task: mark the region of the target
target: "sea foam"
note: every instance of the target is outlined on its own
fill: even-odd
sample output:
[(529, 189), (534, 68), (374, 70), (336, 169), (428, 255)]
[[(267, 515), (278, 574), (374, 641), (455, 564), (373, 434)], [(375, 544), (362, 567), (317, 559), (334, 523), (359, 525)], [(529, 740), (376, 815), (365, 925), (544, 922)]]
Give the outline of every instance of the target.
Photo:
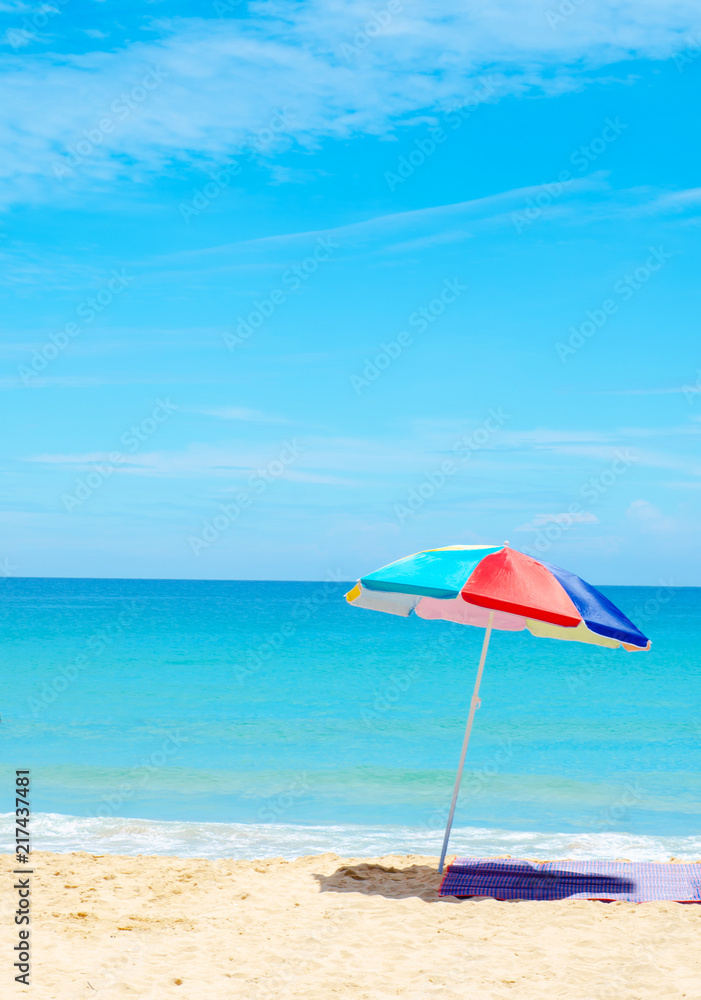
[[(367, 857), (394, 854), (437, 855), (440, 850), (442, 835), (440, 831), (408, 826), (318, 825), (220, 823), (203, 823), (121, 818), (80, 817), (50, 813), (38, 813), (33, 816), (31, 830), (33, 850), (62, 853), (84, 851), (94, 854), (157, 855), (183, 857), (249, 859), (269, 857), (293, 858), (330, 852), (345, 856)], [(672, 857), (688, 860), (701, 859), (701, 836), (654, 836), (617, 832), (549, 833), (488, 828), (456, 827), (451, 837), (450, 853), (477, 856), (508, 855), (544, 859), (605, 859), (624, 858), (637, 861), (667, 861)], [(0, 821), (7, 841), (14, 814), (1, 814)]]

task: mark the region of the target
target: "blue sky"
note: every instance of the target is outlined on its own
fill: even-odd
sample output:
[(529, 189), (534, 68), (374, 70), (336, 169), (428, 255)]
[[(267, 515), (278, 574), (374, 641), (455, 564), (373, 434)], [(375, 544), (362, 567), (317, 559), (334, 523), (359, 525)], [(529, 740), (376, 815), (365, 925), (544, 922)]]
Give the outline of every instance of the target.
[(3, 259), (0, 394), (4, 423), (1, 572), (37, 576), (349, 579), (417, 549), (461, 542), (505, 541), (600, 583), (701, 585), (701, 349), (698, 336), (701, 197), (697, 118), (701, 72), (701, 9), (693, 3), (415, 2), (120, 3), (67, 0), (46, 5), (6, 1), (0, 4), (4, 79), (0, 238)]

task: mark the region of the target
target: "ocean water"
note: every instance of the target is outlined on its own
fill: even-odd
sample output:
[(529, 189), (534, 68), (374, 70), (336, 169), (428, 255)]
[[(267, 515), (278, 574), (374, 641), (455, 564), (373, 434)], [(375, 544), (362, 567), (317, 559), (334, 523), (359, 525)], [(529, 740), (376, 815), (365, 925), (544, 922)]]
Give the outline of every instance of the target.
[[(0, 805), (9, 845), (13, 769), (32, 768), (33, 844), (38, 849), (240, 857), (307, 854), (330, 850), (345, 854), (438, 853), (483, 633), (467, 626), (400, 618), (352, 608), (343, 601), (347, 583), (22, 579), (0, 580), (2, 675)], [(650, 653), (629, 653), (531, 637), (528, 633), (493, 633), (451, 844), (456, 852), (561, 857), (701, 858), (701, 588), (601, 588), (654, 642)]]

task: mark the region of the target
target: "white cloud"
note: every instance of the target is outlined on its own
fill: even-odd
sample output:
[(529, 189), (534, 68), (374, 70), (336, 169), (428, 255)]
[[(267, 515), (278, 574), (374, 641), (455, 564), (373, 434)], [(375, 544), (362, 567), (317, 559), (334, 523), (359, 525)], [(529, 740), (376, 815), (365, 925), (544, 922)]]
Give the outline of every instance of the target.
[[(469, 465), (465, 467), (467, 477), (520, 472), (527, 474), (555, 468), (562, 474), (564, 467), (563, 456), (568, 456), (567, 471), (588, 477), (607, 470), (611, 462), (622, 460), (631, 467), (676, 471), (692, 477), (701, 476), (701, 465), (695, 455), (678, 454), (673, 451), (632, 450), (627, 442), (637, 434), (645, 434), (645, 429), (616, 430), (606, 434), (596, 431), (561, 431), (539, 428), (532, 431), (501, 431), (490, 444), (471, 453)], [(377, 481), (413, 484), (413, 477), (423, 476), (453, 452), (452, 445), (469, 427), (462, 421), (416, 421), (403, 432), (370, 438), (304, 433), (304, 454), (294, 466), (312, 475), (361, 477), (369, 484)], [(137, 453), (128, 457), (128, 463), (145, 475), (204, 476), (228, 476), (234, 470), (246, 472), (273, 459), (276, 445), (271, 441), (251, 443), (249, 431), (241, 427), (237, 438), (222, 446), (196, 442), (177, 450)], [(96, 451), (77, 454), (45, 454), (29, 456), (24, 461), (57, 466), (83, 466), (106, 459), (107, 452)], [(687, 426), (662, 431), (672, 437), (679, 434), (679, 444), (688, 442)], [(282, 426), (279, 447), (294, 435)], [(558, 513), (536, 514), (536, 519), (572, 516)], [(592, 524), (593, 515), (583, 513), (577, 516)], [(701, 425), (688, 425), (699, 434)], [(234, 425), (247, 421), (235, 418)], [(242, 411), (253, 415), (261, 411)]]
[(652, 205), (653, 208), (662, 211), (678, 211), (683, 210), (691, 206), (701, 205), (701, 186), (697, 188), (668, 192), (659, 196)]
[[(123, 456), (125, 461), (114, 465), (114, 471), (118, 473), (145, 476), (185, 478), (197, 478), (201, 476), (229, 477), (254, 469), (257, 463), (252, 448), (227, 449), (204, 445), (191, 445), (180, 451), (161, 451), (139, 452)], [(96, 452), (43, 454), (27, 457), (23, 461), (78, 471), (88, 471), (98, 464), (112, 461), (108, 451), (94, 451)]]
[(569, 526), (576, 523), (582, 523), (587, 524), (594, 523), (598, 524), (599, 520), (592, 512), (573, 513), (563, 512), (561, 513), (552, 513), (535, 515), (532, 520), (514, 529), (519, 532), (535, 531), (547, 524), (554, 523), (563, 526)]
[[(326, 485), (348, 487), (353, 487), (365, 485), (364, 481), (359, 479), (352, 479), (320, 473), (305, 472), (287, 468), (280, 478), (295, 482), (306, 483), (317, 485)], [(238, 492), (242, 487), (238, 486), (221, 490), (220, 492)]]
[(156, 374), (143, 376), (128, 374), (114, 376), (107, 374), (92, 376), (58, 376), (32, 377), (25, 381), (19, 376), (0, 377), (0, 390), (12, 390), (31, 391), (56, 388), (64, 389), (89, 388), (112, 386), (147, 385), (161, 386), (188, 385), (230, 385), (230, 379), (223, 377), (188, 376)]
[[(210, 19), (182, 18), (152, 22), (159, 39), (133, 42), (118, 49), (70, 55), (52, 53), (8, 54), (1, 79), (6, 91), (0, 135), (6, 153), (0, 175), (2, 201), (38, 198), (87, 185), (98, 191), (122, 175), (136, 181), (175, 162), (205, 163), (229, 157), (251, 136), (265, 137), (282, 110), (291, 119), (280, 142), (314, 148), (324, 137), (347, 138), (362, 134), (389, 136), (398, 124), (465, 99), (485, 72), (493, 78), (496, 94), (558, 93), (583, 86), (603, 65), (629, 58), (666, 58), (685, 47), (701, 26), (701, 10), (695, 0), (588, 0), (557, 28), (547, 22), (550, 0), (472, 0), (443, 0), (438, 14), (430, 0), (408, 3), (375, 38), (364, 32), (373, 8), (362, 3), (321, 0), (295, 4), (267, 1), (250, 4), (250, 18)], [(79, 142), (88, 151), (64, 183), (54, 178), (52, 165)], [(160, 84), (136, 99), (126, 115), (113, 108), (141, 82), (150, 68), (163, 75)], [(346, 50), (362, 37), (368, 42), (355, 54)], [(108, 132), (101, 132), (100, 122), (108, 117), (114, 125)], [(278, 146), (264, 143), (264, 156)]]
[[(523, 207), (527, 200), (541, 192), (541, 184), (524, 187), (507, 190), (483, 197), (455, 203), (449, 203), (372, 217), (362, 221), (323, 230), (310, 230), (270, 235), (249, 240), (178, 252), (163, 258), (169, 261), (207, 259), (218, 254), (224, 254), (228, 261), (233, 251), (244, 251), (246, 261), (249, 266), (252, 253), (258, 251), (268, 257), (273, 250), (292, 248), (297, 242), (307, 247), (311, 241), (320, 238), (338, 239), (343, 247), (402, 237), (408, 232), (419, 233), (424, 230), (427, 235), (412, 239), (410, 243), (400, 242), (385, 248), (400, 253), (408, 249), (421, 249), (442, 243), (470, 238), (471, 234), (463, 228), (467, 219), (472, 225), (502, 222), (513, 228), (511, 213)], [(563, 204), (572, 199), (591, 192), (609, 191), (604, 172), (600, 171), (585, 177), (573, 179), (562, 198)]]
[(223, 407), (202, 408), (190, 407), (187, 411), (224, 420), (239, 421), (256, 423), (271, 424), (289, 423), (288, 419), (278, 415), (268, 413), (255, 409), (241, 407), (221, 406)]
[(92, 463), (108, 460), (108, 453), (101, 451), (86, 453), (65, 453), (43, 454), (27, 457), (25, 461), (43, 464), (53, 464), (63, 466), (78, 466), (82, 467)]
[(562, 444), (576, 446), (611, 442), (616, 440), (615, 432), (605, 432), (585, 430), (561, 430), (545, 428), (537, 428), (533, 430), (504, 431), (499, 434), (498, 444), (505, 446), (519, 448), (525, 445), (538, 449), (553, 450), (558, 450)]
[(600, 390), (590, 393), (596, 395), (645, 395), (684, 394), (701, 392), (701, 386), (685, 385), (684, 386), (663, 388), (631, 389), (609, 390)]
[(658, 507), (646, 500), (636, 498), (626, 510), (626, 517), (633, 522), (645, 533), (656, 533), (673, 531), (676, 527), (675, 519), (664, 515)]

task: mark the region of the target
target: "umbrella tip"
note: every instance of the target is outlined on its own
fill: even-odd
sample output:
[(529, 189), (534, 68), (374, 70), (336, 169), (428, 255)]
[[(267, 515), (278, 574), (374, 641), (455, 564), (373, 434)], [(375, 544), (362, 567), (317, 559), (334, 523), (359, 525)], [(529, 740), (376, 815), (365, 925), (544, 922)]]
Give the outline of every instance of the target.
[(509, 541), (506, 541), (503, 543), (504, 547), (509, 547)]

